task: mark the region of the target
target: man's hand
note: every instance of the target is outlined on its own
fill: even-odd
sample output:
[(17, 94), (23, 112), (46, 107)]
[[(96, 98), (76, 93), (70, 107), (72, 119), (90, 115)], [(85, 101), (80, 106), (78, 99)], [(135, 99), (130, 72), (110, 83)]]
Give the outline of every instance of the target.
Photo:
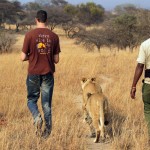
[(24, 61), (28, 61), (29, 59), (28, 55), (23, 52), (21, 54), (21, 60)]
[(56, 65), (59, 61), (59, 54), (55, 54), (57, 55), (54, 55), (54, 62)]
[(131, 98), (134, 99), (135, 99), (136, 90), (136, 86), (138, 81), (142, 74), (144, 66), (144, 64), (138, 63), (136, 68), (135, 71), (133, 82), (131, 88), (132, 86), (130, 93)]
[(131, 98), (134, 99), (135, 99), (136, 89), (135, 87), (131, 89), (130, 94)]

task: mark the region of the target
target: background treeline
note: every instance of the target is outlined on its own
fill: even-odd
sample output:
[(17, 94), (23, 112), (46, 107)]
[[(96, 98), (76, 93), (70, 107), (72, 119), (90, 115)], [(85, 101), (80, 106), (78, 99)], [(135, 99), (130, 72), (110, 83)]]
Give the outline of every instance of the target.
[[(82, 3), (77, 5), (73, 5), (64, 0), (35, 0), (35, 2), (30, 2), (22, 5), (20, 2), (16, 1), (0, 0), (0, 28), (4, 30), (7, 23), (7, 26), (14, 24), (16, 27), (15, 31), (18, 32), (21, 30), (30, 30), (35, 23), (34, 20), (37, 11), (41, 9), (45, 9), (48, 13), (48, 20), (47, 24), (50, 29), (53, 30), (58, 26), (62, 28), (65, 32), (66, 36), (70, 38), (75, 38), (77, 44), (82, 44), (89, 51), (93, 51), (95, 47), (99, 52), (102, 46), (106, 46), (110, 48), (111, 51), (113, 47), (117, 47), (119, 51), (120, 50), (124, 50), (127, 48), (129, 48), (131, 52), (136, 47), (145, 39), (149, 38), (150, 28), (150, 14), (149, 16), (150, 11), (145, 9), (139, 8), (131, 4), (121, 5), (116, 6), (113, 11), (107, 11), (100, 5), (93, 3), (94, 2)], [(5, 51), (1, 45), (0, 47), (0, 52)], [(4, 36), (0, 36), (0, 40)]]

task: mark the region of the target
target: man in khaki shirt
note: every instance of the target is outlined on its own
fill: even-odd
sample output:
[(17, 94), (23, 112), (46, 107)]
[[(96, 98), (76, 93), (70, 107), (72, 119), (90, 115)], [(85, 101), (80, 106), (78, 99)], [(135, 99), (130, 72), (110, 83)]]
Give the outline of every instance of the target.
[(132, 99), (135, 99), (136, 90), (136, 86), (138, 81), (141, 76), (145, 66), (145, 77), (143, 81), (142, 93), (142, 97), (144, 105), (144, 112), (145, 118), (148, 124), (148, 128), (149, 136), (150, 138), (150, 39), (149, 39), (145, 41), (141, 44), (139, 54), (137, 61), (138, 62), (137, 66), (135, 70), (135, 73), (132, 85), (130, 94)]

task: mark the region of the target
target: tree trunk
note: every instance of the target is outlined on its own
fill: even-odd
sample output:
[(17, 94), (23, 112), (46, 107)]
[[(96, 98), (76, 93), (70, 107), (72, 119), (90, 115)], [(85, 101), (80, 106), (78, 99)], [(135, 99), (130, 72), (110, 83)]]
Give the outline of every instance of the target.
[(16, 32), (19, 32), (19, 23), (16, 23)]
[(101, 46), (97, 47), (99, 54), (100, 52), (101, 47), (99, 47)]
[(129, 48), (131, 53), (133, 53), (133, 46), (130, 46)]
[(112, 48), (110, 44), (109, 49), (111, 52), (112, 50)]
[(9, 30), (11, 30), (11, 25), (9, 23)]

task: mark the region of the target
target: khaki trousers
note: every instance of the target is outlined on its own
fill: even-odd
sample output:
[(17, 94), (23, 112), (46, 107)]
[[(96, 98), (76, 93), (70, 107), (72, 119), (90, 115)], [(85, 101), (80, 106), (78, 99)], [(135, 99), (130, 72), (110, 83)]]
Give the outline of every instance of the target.
[(142, 92), (142, 96), (144, 104), (144, 110), (145, 120), (147, 121), (148, 127), (148, 132), (150, 137), (150, 84), (143, 83)]

